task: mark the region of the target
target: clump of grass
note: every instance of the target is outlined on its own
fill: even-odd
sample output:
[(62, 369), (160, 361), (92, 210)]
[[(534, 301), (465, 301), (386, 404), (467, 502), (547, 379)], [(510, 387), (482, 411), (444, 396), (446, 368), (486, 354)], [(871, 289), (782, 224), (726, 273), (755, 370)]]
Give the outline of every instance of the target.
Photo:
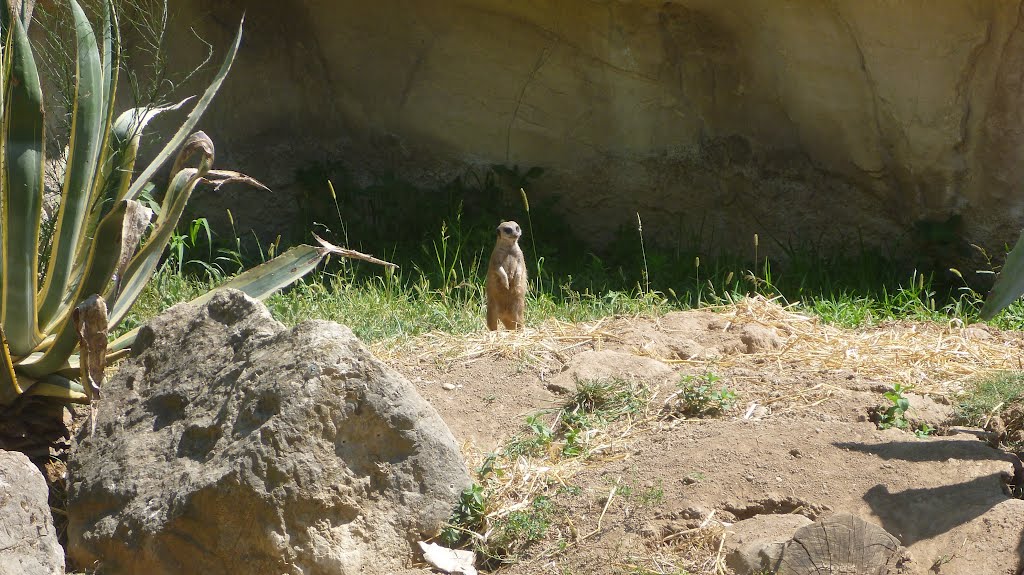
[[(548, 484), (535, 478), (517, 487), (528, 491), (521, 493), (510, 486), (515, 477), (522, 477), (523, 467), (531, 469), (541, 460), (546, 470), (561, 463), (579, 461), (593, 454), (597, 448), (595, 442), (610, 424), (623, 424), (641, 416), (649, 404), (651, 393), (642, 384), (619, 379), (577, 381), (577, 392), (558, 409), (528, 416), (525, 431), (510, 440), (497, 452), (486, 457), (477, 470), (477, 483), (463, 493), (440, 539), (449, 546), (470, 546), (484, 558), (486, 566), (493, 567), (518, 560), (529, 545), (544, 538), (555, 519), (557, 506), (552, 498), (560, 494), (574, 492), (559, 483)], [(665, 496), (660, 483), (642, 494), (642, 502), (653, 505)], [(502, 509), (500, 502), (515, 499), (515, 504)]]
[(567, 458), (585, 456), (589, 453), (590, 440), (595, 431), (619, 420), (634, 417), (642, 413), (648, 404), (650, 393), (646, 387), (634, 382), (616, 378), (577, 381), (577, 392), (559, 409), (554, 413), (553, 422), (549, 425), (544, 422), (542, 414), (534, 414), (526, 418), (526, 430), (509, 441), (502, 452), (506, 457), (535, 456), (554, 453)]
[(638, 384), (617, 378), (599, 380), (587, 380), (577, 381), (577, 392), (561, 409), (555, 422), (563, 441), (562, 455), (568, 457), (587, 455), (591, 431), (605, 426), (620, 419), (634, 417), (642, 413), (647, 406), (650, 394), (647, 388)]
[(495, 567), (501, 564), (514, 562), (520, 558), (520, 554), (531, 544), (544, 538), (550, 526), (555, 509), (551, 499), (542, 495), (534, 498), (526, 508), (513, 511), (502, 517), (498, 518), (491, 523), (491, 535), (478, 551), (485, 559), (485, 566)]
[(666, 401), (666, 405), (672, 413), (690, 417), (709, 417), (723, 414), (729, 410), (735, 405), (737, 398), (736, 393), (727, 387), (717, 385), (722, 378), (710, 372), (699, 375), (683, 375), (677, 385), (677, 389)]
[(576, 380), (577, 391), (562, 408), (560, 416), (561, 424), (565, 426), (587, 425), (589, 427), (596, 425), (604, 425), (622, 418), (639, 414), (646, 406), (650, 394), (645, 386), (619, 378), (591, 380)]
[(961, 396), (959, 404), (956, 410), (956, 418), (962, 424), (981, 427), (985, 426), (991, 418), (997, 415), (1007, 406), (1024, 398), (1024, 371), (998, 371), (978, 380)]

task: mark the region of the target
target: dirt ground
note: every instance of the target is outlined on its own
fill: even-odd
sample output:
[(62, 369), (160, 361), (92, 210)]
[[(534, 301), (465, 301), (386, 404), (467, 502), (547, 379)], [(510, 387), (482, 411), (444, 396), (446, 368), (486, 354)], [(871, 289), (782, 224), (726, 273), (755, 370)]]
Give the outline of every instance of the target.
[[(900, 573), (957, 575), (1018, 574), (1024, 562), (1024, 501), (1011, 497), (1007, 483), (1020, 464), (1016, 456), (991, 447), (980, 430), (948, 428), (956, 397), (971, 380), (993, 369), (1020, 369), (1024, 336), (976, 326), (901, 323), (857, 330), (836, 329), (759, 298), (715, 311), (678, 312), (659, 318), (618, 318), (585, 325), (550, 324), (519, 333), (501, 332), (468, 337), (427, 336), (401, 349), (376, 349), (381, 358), (405, 375), (441, 414), (463, 447), (470, 468), (523, 429), (526, 416), (559, 407), (575, 391), (576, 381), (615, 377), (637, 380), (654, 392), (646, 415), (609, 431), (589, 457), (550, 463), (521, 460), (511, 472), (549, 496), (557, 512), (544, 538), (528, 547), (520, 561), (500, 569), (508, 574), (558, 573), (730, 573), (723, 560), (740, 536), (733, 532), (746, 519), (798, 514), (813, 519), (840, 513), (853, 514), (894, 534), (905, 548)], [(736, 406), (722, 416), (701, 419), (668, 416), (662, 407), (682, 376), (710, 373), (738, 395)], [(898, 429), (879, 430), (869, 419), (869, 410), (885, 403), (883, 393), (894, 384), (913, 385), (911, 418), (940, 430), (924, 439)]]

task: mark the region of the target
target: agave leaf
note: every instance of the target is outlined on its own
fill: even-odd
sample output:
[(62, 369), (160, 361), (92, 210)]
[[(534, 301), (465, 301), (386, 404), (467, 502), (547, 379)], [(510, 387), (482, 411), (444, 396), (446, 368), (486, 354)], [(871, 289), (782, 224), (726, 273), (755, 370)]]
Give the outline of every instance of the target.
[[(296, 281), (311, 271), (328, 255), (335, 255), (368, 261), (386, 266), (397, 267), (393, 264), (359, 252), (337, 247), (315, 236), (321, 246), (300, 245), (292, 248), (271, 260), (240, 274), (218, 288), (191, 300), (190, 304), (200, 304), (209, 300), (217, 291), (230, 288), (239, 290), (251, 297), (262, 300), (278, 290)], [(112, 351), (125, 349), (133, 344), (138, 332), (138, 327), (116, 339), (108, 348)]]
[(120, 65), (120, 39), (117, 16), (111, 0), (105, 0), (103, 4), (103, 22), (101, 38), (102, 62), (102, 100), (106, 106), (104, 121), (104, 130), (100, 145), (100, 158), (99, 165), (90, 195), (91, 201), (87, 229), (90, 235), (100, 218), (105, 214), (104, 208), (109, 209), (114, 202), (103, 205), (104, 192), (108, 189), (108, 182), (115, 170), (120, 168), (120, 160), (115, 155), (125, 147), (127, 136), (116, 137), (114, 133), (115, 119), (116, 90)]
[(111, 171), (105, 175), (105, 185), (101, 199), (137, 199), (138, 193), (129, 196), (132, 180), (131, 180), (144, 129), (152, 119), (164, 112), (179, 109), (194, 98), (188, 97), (177, 103), (158, 107), (138, 107), (123, 112), (113, 123), (111, 139), (108, 148), (110, 157), (104, 168)]
[(76, 382), (58, 374), (51, 374), (44, 380), (34, 382), (25, 393), (25, 395), (32, 396), (42, 396), (55, 398), (64, 401), (78, 403), (88, 403), (89, 399), (81, 385)]
[(128, 206), (122, 225), (122, 250), (117, 264), (115, 280), (110, 290), (108, 297), (116, 298), (120, 291), (120, 285), (131, 259), (140, 243), (143, 235), (152, 219), (153, 210), (134, 200), (127, 200)]
[(987, 296), (983, 307), (979, 314), (981, 320), (990, 320), (997, 314), (1018, 299), (1024, 292), (1024, 233), (1022, 233), (1015, 246), (1007, 255), (1006, 260), (991, 290)]
[(221, 86), (231, 67), (240, 45), (242, 31), (243, 17), (232, 45), (221, 67), (210, 84), (184, 122), (175, 134), (142, 172), (129, 189), (126, 198), (135, 199), (145, 185), (187, 139)]
[(2, 296), (0, 312), (12, 355), (26, 355), (43, 339), (37, 326), (36, 301), (38, 261), (37, 247), (43, 194), (44, 146), (45, 141), (42, 91), (28, 36), (20, 21), (15, 18), (10, 22), (11, 34), (9, 53), (11, 59), (8, 91), (3, 120), (5, 136), (6, 185), (3, 190), (2, 247)]
[(103, 83), (102, 100), (108, 103), (108, 112), (107, 119), (108, 128), (113, 118), (114, 103), (120, 60), (120, 38), (116, 10), (114, 11), (111, 0), (105, 0), (103, 4), (102, 12), (103, 18), (101, 37), (102, 60), (103, 66), (102, 77)]
[(110, 327), (114, 327), (120, 322), (137, 299), (150, 279), (158, 264), (163, 251), (173, 233), (175, 225), (191, 192), (201, 179), (193, 167), (183, 170), (175, 177), (167, 194), (167, 199), (178, 200), (162, 209), (155, 228), (148, 238), (144, 247), (132, 258), (119, 281), (119, 290), (110, 305)]
[(14, 0), (13, 5), (20, 8), (21, 13), (18, 16), (23, 26), (27, 31), (30, 26), (32, 19), (32, 15), (34, 8), (35, 0)]
[(13, 366), (13, 360), (10, 354), (6, 336), (4, 334), (2, 328), (0, 328), (0, 405), (8, 405), (24, 391), (19, 382), (15, 374)]
[(39, 306), (39, 324), (45, 326), (64, 311), (61, 305), (68, 289), (77, 258), (83, 258), (82, 252), (86, 247), (86, 235), (82, 233), (90, 206), (93, 187), (101, 150), (100, 144), (106, 132), (106, 104), (103, 100), (102, 65), (94, 32), (84, 12), (75, 0), (70, 0), (76, 30), (77, 50), (75, 95), (67, 165), (50, 260)]
[[(0, 114), (5, 109), (4, 105), (6, 97), (6, 86), (8, 82), (11, 59), (11, 42), (10, 25), (11, 13), (5, 4), (0, 1), (0, 73), (0, 106)], [(2, 173), (3, 158), (3, 154), (0, 152), (0, 173)]]
[[(131, 211), (129, 207), (136, 202), (122, 201), (103, 219), (98, 227), (95, 239), (92, 243), (88, 258), (81, 281), (77, 286), (72, 300), (81, 302), (94, 294), (100, 293), (107, 287), (124, 251), (134, 249), (134, 246), (125, 245), (123, 236), (125, 216)], [(62, 317), (54, 330), (57, 334), (53, 342), (40, 357), (33, 356), (22, 360), (16, 370), (39, 379), (62, 368), (67, 362), (78, 342), (78, 334), (69, 313)]]

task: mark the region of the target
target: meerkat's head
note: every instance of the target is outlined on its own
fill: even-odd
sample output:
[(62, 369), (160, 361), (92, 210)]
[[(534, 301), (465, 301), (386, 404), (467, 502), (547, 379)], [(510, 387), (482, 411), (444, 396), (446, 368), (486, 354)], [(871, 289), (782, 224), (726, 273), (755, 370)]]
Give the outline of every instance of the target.
[(510, 243), (515, 243), (521, 235), (521, 229), (518, 223), (514, 221), (502, 221), (497, 228), (497, 235), (498, 241), (506, 241)]

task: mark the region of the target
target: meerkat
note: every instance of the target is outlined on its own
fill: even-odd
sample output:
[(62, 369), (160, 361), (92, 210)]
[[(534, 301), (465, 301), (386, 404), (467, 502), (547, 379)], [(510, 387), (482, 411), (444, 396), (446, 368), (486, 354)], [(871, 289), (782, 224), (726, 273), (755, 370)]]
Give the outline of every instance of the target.
[(520, 329), (524, 327), (525, 297), (527, 286), (527, 274), (524, 255), (517, 242), (521, 235), (521, 227), (515, 221), (503, 221), (498, 225), (496, 243), (489, 260), (486, 282), (487, 310), (487, 325), (491, 331), (497, 330), (499, 318), (507, 329)]

